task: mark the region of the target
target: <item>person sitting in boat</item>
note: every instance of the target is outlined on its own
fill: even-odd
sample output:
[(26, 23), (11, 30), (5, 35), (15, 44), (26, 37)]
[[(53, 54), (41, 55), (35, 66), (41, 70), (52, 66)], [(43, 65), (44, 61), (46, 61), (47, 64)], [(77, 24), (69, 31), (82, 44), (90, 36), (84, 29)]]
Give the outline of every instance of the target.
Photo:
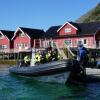
[(39, 62), (43, 63), (41, 64), (46, 63), (46, 51), (41, 51), (41, 61)]
[(45, 57), (46, 55), (46, 62), (48, 62), (52, 61), (51, 52), (53, 51), (49, 50), (47, 51)]
[(80, 43), (79, 45), (78, 43), (78, 48), (79, 50), (77, 56), (77, 60), (79, 61), (80, 65), (81, 66), (83, 70), (83, 73), (85, 76), (86, 72), (85, 67), (87, 66), (89, 59), (87, 53), (88, 55), (88, 53), (87, 49), (83, 46), (84, 45)]
[(40, 64), (41, 59), (41, 55), (39, 51), (35, 54), (35, 64)]
[(59, 56), (58, 57), (58, 52), (56, 48), (54, 49), (53, 50), (51, 54), (52, 60), (52, 61), (56, 61), (60, 58), (58, 58)]
[(49, 45), (46, 49), (46, 51), (52, 51), (53, 48), (50, 46)]
[(29, 66), (30, 64), (30, 56), (28, 55), (27, 54), (24, 58), (24, 62), (25, 66)]

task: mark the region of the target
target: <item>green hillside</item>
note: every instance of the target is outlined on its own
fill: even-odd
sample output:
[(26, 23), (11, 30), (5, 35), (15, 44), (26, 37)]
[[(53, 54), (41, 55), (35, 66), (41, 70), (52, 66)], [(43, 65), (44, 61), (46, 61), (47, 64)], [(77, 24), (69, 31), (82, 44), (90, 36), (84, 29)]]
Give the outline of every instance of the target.
[(80, 18), (75, 21), (79, 23), (85, 22), (89, 22), (100, 21), (100, 2), (96, 7), (88, 12), (84, 15), (80, 17)]

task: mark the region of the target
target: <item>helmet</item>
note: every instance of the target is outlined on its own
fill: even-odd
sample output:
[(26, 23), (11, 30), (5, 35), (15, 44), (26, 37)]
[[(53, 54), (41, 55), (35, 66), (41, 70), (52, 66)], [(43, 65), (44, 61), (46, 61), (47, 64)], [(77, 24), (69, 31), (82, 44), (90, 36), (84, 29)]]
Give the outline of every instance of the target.
[(77, 46), (82, 47), (83, 45), (83, 44), (79, 42), (78, 41)]

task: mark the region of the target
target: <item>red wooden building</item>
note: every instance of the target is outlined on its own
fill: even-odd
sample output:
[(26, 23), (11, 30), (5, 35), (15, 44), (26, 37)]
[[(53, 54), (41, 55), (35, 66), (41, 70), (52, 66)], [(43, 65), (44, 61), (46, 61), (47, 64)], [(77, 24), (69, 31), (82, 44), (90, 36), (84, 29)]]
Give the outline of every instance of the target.
[(12, 50), (13, 47), (13, 42), (11, 40), (12, 36), (13, 38), (14, 32), (15, 31), (2, 30), (0, 30), (0, 51), (3, 52), (1, 51), (5, 52), (9, 52), (11, 48)]
[(26, 49), (37, 48), (46, 47), (48, 46), (51, 41), (52, 43), (52, 41), (57, 43), (59, 48), (62, 48), (65, 42), (69, 47), (77, 47), (77, 44), (78, 42), (83, 43), (84, 46), (88, 48), (100, 48), (100, 22), (81, 23), (67, 22), (63, 25), (55, 26), (50, 27), (46, 32), (46, 34), (43, 30), (37, 29), (27, 28), (21, 27), (17, 28), (17, 29), (14, 33), (14, 31), (1, 30), (0, 33), (0, 50), (2, 51), (9, 52), (9, 50), (13, 48), (16, 52), (21, 49), (22, 50), (26, 51)]
[(19, 51), (21, 48), (22, 51), (26, 51), (26, 49), (28, 49), (42, 47), (42, 43), (44, 36), (44, 31), (39, 29), (34, 29), (30, 28), (18, 27), (20, 28), (16, 28), (18, 29), (16, 30), (12, 39), (14, 44), (14, 48), (15, 52)]
[(85, 47), (90, 48), (99, 48), (100, 46), (100, 22), (96, 22), (84, 23), (78, 23), (70, 22), (66, 22), (65, 24), (61, 26), (62, 25), (57, 26), (53, 26), (49, 28), (46, 32), (46, 36), (48, 40), (47, 42), (47, 46), (51, 40), (52, 41), (53, 41), (57, 43), (60, 49), (61, 48), (62, 48), (64, 43), (66, 43), (68, 46), (73, 47), (77, 47), (77, 43), (79, 42), (83, 44)]

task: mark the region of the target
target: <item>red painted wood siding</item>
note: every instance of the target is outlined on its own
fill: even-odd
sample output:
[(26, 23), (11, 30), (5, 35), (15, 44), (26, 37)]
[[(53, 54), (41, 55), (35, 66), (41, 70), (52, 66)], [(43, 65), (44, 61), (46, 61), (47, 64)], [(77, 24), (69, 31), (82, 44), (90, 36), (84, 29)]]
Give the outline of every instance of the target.
[(32, 47), (37, 48), (41, 47), (40, 46), (40, 39), (32, 39), (32, 43), (31, 41), (32, 45)]
[(94, 38), (95, 37), (91, 36), (89, 37), (80, 37), (68, 38), (64, 38), (60, 39), (62, 38), (58, 39), (53, 39), (53, 41), (57, 43), (59, 48), (63, 48), (63, 43), (64, 45), (65, 40), (71, 40), (71, 44), (70, 47), (77, 47), (77, 44), (78, 40), (82, 40), (86, 39), (86, 44), (82, 44), (86, 47), (89, 48), (94, 48), (95, 45)]
[(31, 42), (30, 38), (26, 35), (23, 37), (19, 37), (17, 34), (14, 40), (13, 39), (14, 43), (14, 49), (18, 49), (16, 45), (20, 43), (24, 43), (28, 45), (28, 49), (29, 48), (31, 47), (31, 43), (29, 42)]
[[(64, 35), (77, 34), (77, 30), (69, 24), (67, 23), (59, 32), (60, 37), (61, 36)], [(65, 32), (65, 29), (68, 29), (66, 28), (71, 29), (71, 32), (67, 32), (69, 33)]]
[(0, 45), (7, 45), (7, 49), (10, 49), (10, 42), (7, 37), (3, 37), (5, 38), (0, 39)]
[(84, 40), (86, 40), (86, 44), (83, 43), (84, 46), (88, 48), (93, 48), (95, 44), (94, 43), (94, 37), (92, 36), (88, 37), (82, 37), (72, 38), (72, 46), (77, 47), (77, 43), (80, 39), (81, 40), (84, 42)]

